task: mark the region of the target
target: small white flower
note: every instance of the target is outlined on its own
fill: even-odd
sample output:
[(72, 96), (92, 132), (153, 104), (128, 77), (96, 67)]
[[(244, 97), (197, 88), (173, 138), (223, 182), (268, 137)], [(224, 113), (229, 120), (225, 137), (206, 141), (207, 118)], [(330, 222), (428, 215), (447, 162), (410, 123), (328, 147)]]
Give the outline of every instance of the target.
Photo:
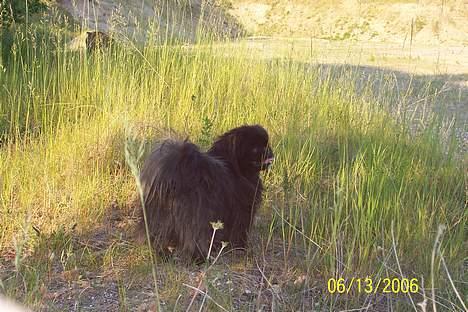
[(223, 221), (222, 223), (219, 219), (217, 222), (210, 222), (211, 225), (214, 230), (216, 230), (223, 229), (224, 227)]

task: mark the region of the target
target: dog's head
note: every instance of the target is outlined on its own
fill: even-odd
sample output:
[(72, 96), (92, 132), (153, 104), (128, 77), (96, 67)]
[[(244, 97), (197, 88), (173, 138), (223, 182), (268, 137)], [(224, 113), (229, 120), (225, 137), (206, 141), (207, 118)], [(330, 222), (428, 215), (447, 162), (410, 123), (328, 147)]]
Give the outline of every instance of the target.
[(262, 127), (258, 125), (253, 125), (251, 126), (242, 126), (231, 130), (219, 137), (215, 142), (210, 150), (210, 153), (228, 159), (235, 168), (243, 172), (255, 173), (269, 168), (275, 158), (269, 143), (269, 137), (267, 131)]

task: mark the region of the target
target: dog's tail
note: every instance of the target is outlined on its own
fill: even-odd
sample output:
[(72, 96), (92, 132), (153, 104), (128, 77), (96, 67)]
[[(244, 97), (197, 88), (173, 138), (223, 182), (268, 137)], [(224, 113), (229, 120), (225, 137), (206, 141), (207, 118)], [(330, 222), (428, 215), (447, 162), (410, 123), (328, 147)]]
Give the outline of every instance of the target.
[[(200, 216), (200, 212), (205, 208), (200, 206), (203, 201), (204, 194), (210, 191), (220, 194), (226, 193), (220, 190), (223, 184), (226, 189), (232, 189), (229, 179), (219, 183), (219, 179), (228, 175), (224, 162), (200, 151), (196, 145), (187, 141), (167, 140), (155, 147), (146, 160), (140, 175), (140, 179), (143, 195), (143, 199), (150, 239), (154, 245), (164, 250), (179, 240), (186, 241), (175, 234), (184, 230), (177, 231), (174, 227), (185, 226), (174, 221), (183, 215), (192, 216)], [(145, 242), (147, 238), (146, 233), (146, 226), (141, 215), (141, 223), (138, 227), (135, 237), (138, 242)], [(140, 210), (143, 215), (140, 203)]]

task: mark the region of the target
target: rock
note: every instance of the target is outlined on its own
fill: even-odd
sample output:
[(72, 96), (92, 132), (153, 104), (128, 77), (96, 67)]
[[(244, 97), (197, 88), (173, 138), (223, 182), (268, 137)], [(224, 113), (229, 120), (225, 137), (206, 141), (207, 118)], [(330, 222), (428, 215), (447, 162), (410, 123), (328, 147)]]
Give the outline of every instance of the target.
[(86, 37), (85, 41), (86, 45), (86, 49), (90, 52), (98, 50), (102, 50), (104, 48), (108, 48), (111, 42), (112, 42), (112, 38), (106, 33), (101, 31), (87, 31), (86, 33)]

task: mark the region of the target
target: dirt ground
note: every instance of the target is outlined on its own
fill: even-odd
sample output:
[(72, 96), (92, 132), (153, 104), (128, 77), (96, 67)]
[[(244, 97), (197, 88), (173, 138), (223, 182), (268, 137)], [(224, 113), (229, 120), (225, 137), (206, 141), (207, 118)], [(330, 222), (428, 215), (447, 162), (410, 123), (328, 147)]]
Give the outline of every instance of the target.
[[(246, 252), (224, 254), (214, 265), (207, 266), (188, 265), (175, 258), (157, 266), (161, 271), (157, 272), (158, 286), (162, 311), (228, 311), (225, 307), (232, 306), (235, 311), (278, 311), (283, 307), (300, 306), (302, 311), (313, 311), (327, 305), (320, 299), (326, 297), (326, 287), (321, 276), (308, 276), (300, 263), (304, 259), (303, 251), (291, 249), (289, 252), (295, 260), (289, 259), (283, 262), (283, 244), (279, 241), (272, 241), (265, 249), (265, 242), (261, 237), (253, 235), (251, 244), (263, 247), (259, 249)], [(78, 257), (80, 265), (76, 267), (63, 267), (63, 255), (49, 261), (47, 275), (39, 289), (41, 301), (35, 304), (35, 311), (157, 311), (154, 283), (152, 278), (150, 259), (145, 247), (140, 248), (132, 241), (131, 234), (136, 222), (131, 209), (119, 207), (111, 207), (102, 225), (85, 233), (78, 233), (69, 228), (72, 237), (68, 251), (71, 257)], [(360, 306), (367, 307), (367, 311), (385, 311), (388, 306), (408, 299), (397, 296), (375, 294), (361, 298)], [(13, 265), (14, 261), (4, 253), (0, 259), (0, 275), (4, 281), (14, 278), (10, 273), (15, 271)], [(54, 251), (43, 247), (39, 252), (50, 259)], [(347, 300), (347, 295), (334, 295), (335, 303)], [(52, 237), (43, 237), (44, 242), (56, 239)], [(229, 302), (221, 302), (222, 298), (228, 298)], [(35, 255), (37, 259), (43, 256)]]

